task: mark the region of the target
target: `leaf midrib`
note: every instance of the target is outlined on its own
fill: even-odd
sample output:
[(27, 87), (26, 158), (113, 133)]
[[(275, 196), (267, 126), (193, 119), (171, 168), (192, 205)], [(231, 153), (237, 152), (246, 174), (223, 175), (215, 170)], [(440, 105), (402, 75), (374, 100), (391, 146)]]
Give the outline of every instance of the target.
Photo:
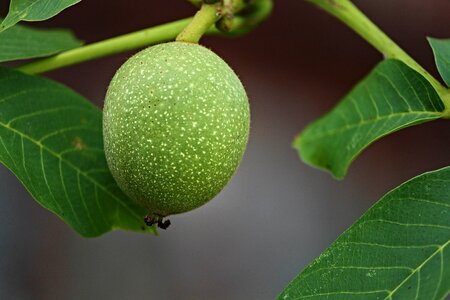
[[(35, 19), (29, 19), (29, 12), (34, 5), (40, 1), (41, 0), (36, 0), (21, 10), (15, 10), (11, 12), (10, 9), (4, 19), (0, 19), (0, 33), (11, 27), (15, 25), (19, 22), (23, 20), (24, 21), (41, 21), (46, 20), (58, 14), (62, 11), (68, 7), (72, 6), (80, 2), (82, 0), (78, 0), (61, 9), (57, 10), (52, 14), (48, 17)], [(8, 18), (15, 19), (17, 20), (11, 24), (8, 26), (4, 25), (4, 21), (8, 19)]]
[[(425, 261), (412, 271), (412, 273), (405, 278), (400, 284), (395, 287), (395, 289), (390, 292), (384, 299), (385, 300), (391, 299), (392, 297), (398, 289), (406, 283), (410, 278), (424, 267), (427, 263), (429, 261), (437, 254), (443, 252), (448, 245), (450, 244), (450, 240), (449, 240), (441, 246), (425, 260)], [(440, 287), (440, 283), (439, 286), (435, 288), (437, 289)], [(419, 289), (420, 285), (418, 285)], [(433, 299), (435, 298), (434, 296)]]
[[(437, 117), (442, 117), (442, 112), (424, 111), (412, 111), (408, 112), (394, 113), (389, 115), (379, 116), (372, 118), (360, 120), (356, 123), (347, 124), (341, 127), (334, 130), (323, 131), (322, 134), (315, 134), (313, 139), (321, 138), (343, 132), (349, 130), (372, 123), (399, 116), (412, 116), (423, 117), (423, 115), (434, 115)], [(308, 133), (311, 134), (313, 133)]]
[(124, 204), (122, 200), (112, 193), (93, 178), (83, 171), (75, 166), (69, 161), (65, 159), (57, 153), (52, 150), (46, 146), (35, 140), (28, 135), (2, 122), (0, 122), (0, 125), (6, 129), (11, 131), (20, 136), (27, 139), (40, 148), (46, 151), (73, 169), (77, 172), (82, 175), (96, 186), (103, 190), (103, 191), (109, 195), (115, 200), (124, 208), (137, 218), (141, 217), (138, 215), (126, 205)]
[[(384, 291), (389, 294), (382, 300), (387, 300), (392, 299), (392, 297), (406, 282), (426, 265), (428, 261), (429, 261), (437, 254), (445, 250), (445, 249), (449, 244), (450, 246), (450, 240), (449, 240), (441, 246), (437, 245), (435, 246), (439, 247), (426, 259), (416, 268), (414, 269), (411, 268), (411, 273), (401, 282), (392, 290), (388, 290), (366, 291), (359, 291), (364, 293), (373, 292), (380, 292)], [(302, 299), (308, 297), (320, 296), (317, 294), (312, 294), (310, 295), (305, 295), (295, 299)], [(307, 274), (307, 277), (318, 271), (322, 270), (324, 269), (313, 270), (310, 274)], [(354, 293), (356, 292), (352, 292), (352, 294)], [(418, 287), (419, 289), (419, 284)]]
[[(18, 17), (19, 19), (23, 19), (19, 16), (23, 13), (28, 13), (31, 8), (40, 0), (36, 0), (29, 5), (25, 7), (21, 10), (14, 10), (14, 11), (11, 15), (11, 17)], [(24, 17), (23, 20), (26, 20)], [(8, 14), (9, 16), (9, 13)]]

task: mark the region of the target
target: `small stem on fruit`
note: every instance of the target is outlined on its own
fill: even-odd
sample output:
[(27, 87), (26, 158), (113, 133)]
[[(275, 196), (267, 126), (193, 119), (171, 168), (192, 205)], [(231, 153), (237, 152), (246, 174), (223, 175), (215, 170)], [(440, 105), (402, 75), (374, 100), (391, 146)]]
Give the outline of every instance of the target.
[(380, 52), (382, 53), (385, 58), (397, 59), (400, 60), (426, 78), (440, 96), (446, 108), (445, 112), (449, 113), (450, 109), (450, 90), (445, 87), (435, 78), (419, 64), (407, 53), (402, 49), (366, 16), (349, 0), (307, 0), (320, 7), (340, 20), (352, 29)]
[(208, 30), (213, 25), (220, 19), (222, 15), (220, 11), (220, 4), (203, 4), (200, 9), (195, 15), (191, 22), (177, 37), (176, 40), (182, 42), (198, 43), (200, 39)]

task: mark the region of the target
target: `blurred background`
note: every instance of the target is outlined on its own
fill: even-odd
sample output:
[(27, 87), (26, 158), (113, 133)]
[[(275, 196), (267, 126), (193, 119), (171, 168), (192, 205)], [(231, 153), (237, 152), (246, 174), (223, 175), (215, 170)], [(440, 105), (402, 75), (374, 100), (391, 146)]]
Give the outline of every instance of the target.
[[(15, 178), (4, 167), (0, 167), (0, 299), (246, 299), (273, 299), (309, 263), (386, 192), (408, 179), (423, 172), (449, 165), (450, 129), (448, 121), (439, 121), (404, 130), (375, 143), (355, 161), (344, 181), (336, 181), (327, 174), (309, 167), (302, 163), (291, 146), (294, 137), (310, 122), (325, 113), (380, 61), (381, 56), (361, 39), (339, 22), (305, 1), (284, 0), (276, 2), (272, 18), (251, 34), (241, 38), (205, 37), (203, 42), (226, 60), (241, 77), (250, 98), (252, 114), (251, 138), (243, 162), (231, 182), (215, 200), (197, 210), (170, 218), (173, 225), (158, 237), (120, 231), (113, 232), (96, 239), (86, 239), (79, 236), (55, 216), (37, 205)], [(196, 10), (183, 0), (157, 1), (96, 0), (82, 2), (49, 21), (33, 25), (43, 27), (67, 27), (88, 43), (192, 15)], [(449, 15), (450, 2), (446, 0), (380, 0), (376, 1), (354, 1), (360, 8), (433, 74), (437, 74), (425, 36), (450, 37)], [(71, 87), (101, 107), (106, 88), (115, 71), (132, 53), (126, 53), (52, 72), (45, 75)], [(0, 13), (5, 15), (9, 1), (0, 1)]]

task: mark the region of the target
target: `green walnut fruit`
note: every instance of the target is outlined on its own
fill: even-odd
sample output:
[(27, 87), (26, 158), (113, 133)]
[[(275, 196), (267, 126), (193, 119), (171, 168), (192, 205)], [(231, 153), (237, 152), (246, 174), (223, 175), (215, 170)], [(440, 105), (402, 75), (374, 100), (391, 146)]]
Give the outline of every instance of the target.
[(230, 179), (238, 166), (245, 150), (249, 132), (249, 105), (246, 93), (239, 79), (230, 67), (217, 55), (205, 47), (195, 44), (179, 42), (171, 42), (150, 47), (133, 56), (120, 67), (111, 82), (106, 95), (103, 120), (103, 128), (106, 157), (110, 169), (120, 188), (132, 199), (149, 210), (149, 214), (161, 217), (188, 211), (203, 205), (220, 192)]

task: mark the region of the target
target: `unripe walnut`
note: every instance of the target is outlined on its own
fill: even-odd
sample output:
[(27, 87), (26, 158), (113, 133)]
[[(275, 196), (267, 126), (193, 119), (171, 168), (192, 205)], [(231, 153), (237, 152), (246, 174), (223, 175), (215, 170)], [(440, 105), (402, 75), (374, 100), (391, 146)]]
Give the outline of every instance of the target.
[(171, 42), (150, 47), (138, 53), (125, 62), (116, 73), (107, 91), (104, 108), (103, 129), (106, 158), (110, 169), (120, 188), (132, 199), (149, 210), (150, 214), (162, 217), (188, 211), (203, 205), (220, 192), (230, 179), (240, 162), (247, 143), (250, 123), (248, 98), (239, 79), (233, 71), (220, 57), (205, 47), (195, 44), (179, 42)]

